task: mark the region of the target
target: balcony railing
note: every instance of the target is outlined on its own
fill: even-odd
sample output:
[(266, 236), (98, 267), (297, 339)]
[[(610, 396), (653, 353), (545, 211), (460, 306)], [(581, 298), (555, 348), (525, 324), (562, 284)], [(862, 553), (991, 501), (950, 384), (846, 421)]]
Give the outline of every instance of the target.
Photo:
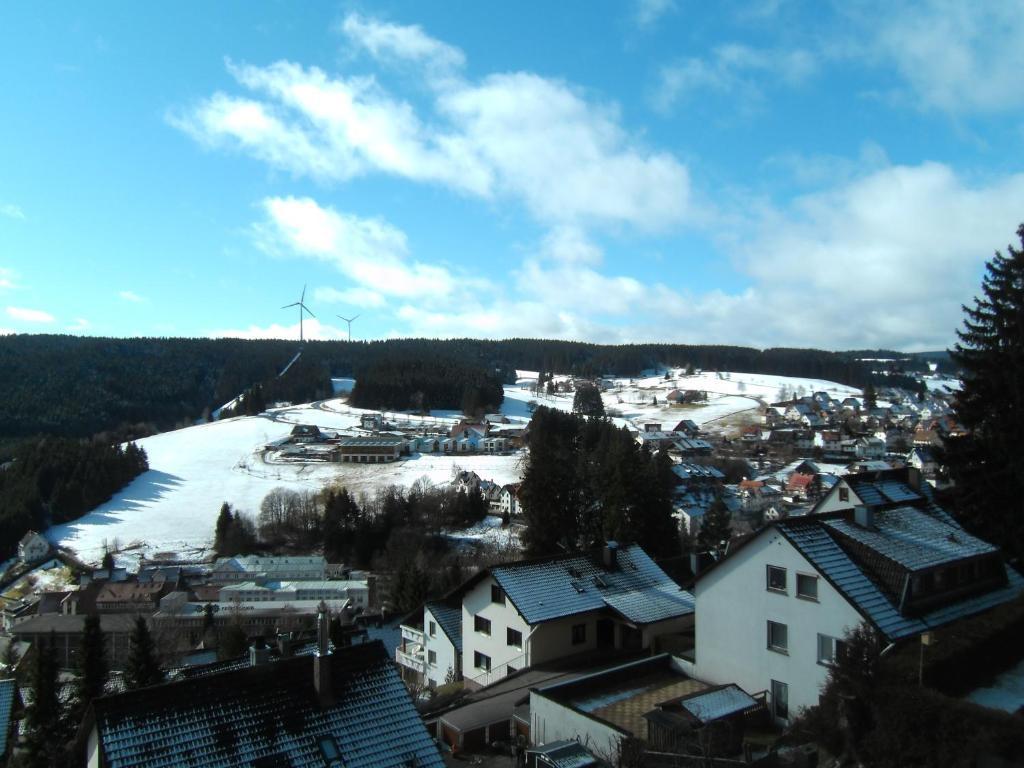
[(403, 652), (400, 648), (396, 648), (396, 652), (395, 659), (398, 664), (421, 673), (425, 672), (425, 662), (422, 656), (416, 656)]
[(425, 638), (423, 631), (415, 628), (404, 625), (401, 625), (401, 636), (403, 640), (413, 643), (424, 644)]

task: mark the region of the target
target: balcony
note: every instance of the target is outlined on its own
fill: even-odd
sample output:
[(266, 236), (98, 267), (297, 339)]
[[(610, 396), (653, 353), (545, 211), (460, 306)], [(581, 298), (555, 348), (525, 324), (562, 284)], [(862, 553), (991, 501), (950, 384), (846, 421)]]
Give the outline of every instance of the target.
[(424, 631), (405, 625), (400, 626), (403, 644), (418, 644), (422, 646), (425, 642)]
[(415, 655), (403, 652), (400, 648), (396, 648), (395, 660), (397, 664), (420, 673), (425, 673), (425, 663), (421, 648), (420, 655)]

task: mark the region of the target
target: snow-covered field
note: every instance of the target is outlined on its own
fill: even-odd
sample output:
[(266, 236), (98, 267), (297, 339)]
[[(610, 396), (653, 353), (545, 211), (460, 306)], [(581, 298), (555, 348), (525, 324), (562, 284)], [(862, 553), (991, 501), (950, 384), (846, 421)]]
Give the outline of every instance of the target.
[[(664, 373), (636, 379), (614, 379), (614, 387), (602, 394), (606, 410), (621, 415), (616, 423), (660, 421), (667, 430), (683, 419), (689, 419), (710, 431), (716, 431), (719, 422), (736, 415), (748, 412), (755, 414), (761, 405), (779, 400), (784, 395), (788, 397), (824, 391), (835, 397), (860, 396), (860, 390), (830, 381), (762, 374), (705, 372), (687, 376), (678, 371), (671, 371), (669, 380), (664, 378)], [(529, 416), (528, 403), (534, 400), (537, 404), (568, 411), (572, 409), (573, 397), (571, 393), (550, 395), (535, 392), (528, 385), (536, 380), (537, 372), (517, 370), (518, 382), (516, 386), (506, 386), (503, 412), (519, 416)], [(707, 402), (680, 406), (669, 406), (665, 398), (672, 389), (702, 391), (707, 393)], [(555, 376), (556, 383), (565, 377)]]
[[(150, 469), (107, 503), (74, 522), (52, 527), (46, 534), (54, 544), (69, 548), (85, 561), (98, 562), (102, 556), (105, 542), (129, 550), (118, 562), (129, 564), (129, 556), (171, 551), (189, 557), (206, 555), (212, 542), (213, 527), (222, 502), (228, 501), (236, 508), (254, 515), (264, 496), (275, 487), (314, 491), (334, 482), (358, 494), (390, 485), (410, 485), (422, 477), (435, 484), (450, 481), (455, 465), (502, 484), (520, 480), (520, 455), (441, 456), (416, 455), (392, 464), (377, 465), (265, 463), (261, 450), (267, 443), (288, 435), (295, 423), (313, 424), (326, 429), (357, 428), (362, 410), (349, 408), (337, 399), (318, 403), (277, 409), (258, 417), (239, 417), (160, 434), (138, 441), (148, 454)], [(426, 421), (444, 429), (445, 421), (427, 417)]]
[[(267, 462), (262, 449), (267, 444), (288, 435), (295, 424), (314, 424), (323, 429), (357, 429), (362, 410), (349, 407), (340, 399), (279, 408), (257, 417), (242, 417), (195, 426), (139, 440), (148, 454), (151, 469), (103, 505), (77, 521), (52, 528), (46, 534), (55, 544), (69, 548), (85, 561), (99, 562), (106, 544), (127, 551), (119, 560), (124, 564), (129, 556), (171, 551), (187, 558), (209, 553), (215, 519), (224, 500), (246, 513), (255, 514), (264, 496), (275, 487), (314, 492), (331, 483), (342, 484), (357, 494), (392, 485), (410, 486), (422, 477), (432, 484), (450, 482), (456, 468), (474, 471), (483, 478), (502, 484), (521, 480), (523, 455), (416, 455), (389, 465), (316, 464)], [(835, 396), (858, 394), (858, 390), (831, 382), (756, 374), (704, 373), (685, 377), (675, 370), (667, 381), (662, 375), (636, 379), (618, 379), (604, 397), (606, 408), (619, 411), (618, 424), (660, 421), (668, 428), (687, 418), (713, 432), (727, 419), (744, 414), (756, 415), (762, 403), (777, 399), (783, 389), (791, 392), (824, 390)], [(540, 395), (526, 387), (532, 372), (521, 371), (521, 384), (506, 386), (502, 413), (523, 424), (531, 417), (530, 401), (570, 411), (573, 395)], [(455, 412), (436, 412), (426, 417), (386, 413), (387, 419), (445, 432), (460, 416)], [(708, 402), (680, 407), (667, 406), (664, 395), (675, 389), (707, 391)], [(509, 540), (509, 533), (489, 524), (457, 535), (467, 539)], [(341, 391), (351, 386), (351, 380), (335, 381)]]

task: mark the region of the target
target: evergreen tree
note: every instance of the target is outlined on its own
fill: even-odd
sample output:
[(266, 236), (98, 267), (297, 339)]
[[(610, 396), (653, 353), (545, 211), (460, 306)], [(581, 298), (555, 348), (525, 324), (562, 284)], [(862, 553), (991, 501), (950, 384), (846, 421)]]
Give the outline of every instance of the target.
[(32, 700), (26, 709), (26, 762), (28, 766), (43, 768), (59, 764), (67, 735), (67, 729), (59, 698), (58, 662), (56, 652), (56, 636), (51, 632), (48, 642), (36, 642), (36, 654), (31, 673)]
[(162, 682), (164, 677), (158, 661), (155, 645), (144, 617), (138, 616), (129, 641), (129, 654), (124, 672), (125, 685), (129, 689), (141, 688)]
[(869, 381), (863, 389), (863, 397), (865, 409), (872, 410), (877, 407), (877, 394), (874, 385)]
[(224, 555), (225, 545), (234, 520), (230, 504), (225, 501), (222, 505), (216, 523), (214, 545), (214, 550), (220, 555)]
[(597, 386), (588, 383), (586, 384), (581, 384), (576, 390), (573, 403), (573, 413), (586, 416), (597, 417), (601, 417), (605, 414), (603, 400), (600, 391)]
[(697, 538), (697, 545), (700, 550), (719, 554), (723, 552), (731, 537), (731, 516), (720, 495), (712, 504), (708, 511), (704, 516)]
[(105, 550), (102, 560), (101, 565), (102, 568), (108, 571), (112, 571), (115, 566), (114, 558), (112, 552), (108, 550)]
[(969, 432), (966, 436), (949, 438), (945, 442), (947, 467), (954, 482), (955, 509), (967, 527), (981, 537), (1003, 547), (1011, 556), (1024, 556), (1024, 454), (1019, 447), (1020, 434), (1024, 434), (1024, 228), (1023, 224), (1016, 230), (1023, 246), (1019, 250), (1010, 245), (1007, 257), (998, 252), (987, 264), (982, 286), (982, 296), (975, 298), (973, 307), (964, 307), (964, 328), (958, 331), (959, 341), (950, 354), (961, 370), (962, 386), (954, 405), (957, 418)]
[(219, 639), (218, 650), (218, 658), (222, 660), (235, 659), (244, 655), (248, 649), (249, 641), (244, 629), (237, 622), (233, 622), (227, 626)]
[(80, 721), (92, 700), (103, 695), (108, 675), (108, 668), (106, 656), (105, 636), (102, 630), (99, 615), (94, 613), (86, 617), (77, 661), (78, 673), (75, 689), (75, 710), (76, 720)]

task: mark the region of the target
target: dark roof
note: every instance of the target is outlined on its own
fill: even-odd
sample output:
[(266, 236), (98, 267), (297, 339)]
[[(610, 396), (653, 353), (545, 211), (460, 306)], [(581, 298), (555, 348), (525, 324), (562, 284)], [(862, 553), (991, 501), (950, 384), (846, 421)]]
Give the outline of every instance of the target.
[(610, 609), (636, 624), (647, 624), (694, 613), (694, 599), (692, 594), (682, 589), (665, 574), (637, 544), (616, 547), (616, 565), (611, 568), (604, 566), (601, 551), (567, 555), (536, 561), (525, 561), (493, 567), (491, 573), (529, 625), (604, 608)]
[(331, 656), (331, 679), (337, 703), (323, 708), (317, 705), (312, 658), (304, 657), (173, 683), (169, 683), (98, 699), (93, 705), (100, 746), (107, 766), (219, 766), (242, 765), (301, 767), (343, 765), (347, 768), (387, 768), (404, 765), (443, 767), (443, 762), (381, 643), (348, 647)]
[(8, 736), (11, 730), (11, 720), (15, 709), (17, 694), (17, 685), (14, 679), (0, 680), (0, 757), (6, 755), (8, 750)]
[[(46, 614), (36, 616), (14, 625), (11, 631), (11, 635), (18, 636), (30, 634), (54, 632), (59, 633), (79, 633), (83, 631), (86, 614), (65, 615), (61, 614)], [(135, 614), (99, 614), (101, 627), (104, 632), (130, 633), (134, 629), (136, 618)]]
[(429, 609), (446, 635), (453, 644), (457, 653), (462, 654), (462, 605), (450, 605), (440, 602), (428, 602), (424, 606)]
[(545, 764), (560, 768), (589, 768), (606, 764), (592, 755), (582, 744), (575, 740), (561, 740), (530, 748), (526, 751), (531, 754), (543, 756)]
[(901, 614), (893, 600), (838, 543), (827, 518), (804, 517), (779, 521), (774, 525), (829, 582), (868, 620), (890, 640), (902, 639), (982, 611), (1013, 599), (1024, 591), (1024, 579), (1012, 567), (1004, 566), (1007, 579), (1005, 586), (951, 603), (921, 616), (912, 617)]
[(758, 702), (734, 683), (691, 694), (678, 700), (678, 705), (700, 722), (706, 724), (722, 718), (742, 712), (750, 708), (758, 706)]

